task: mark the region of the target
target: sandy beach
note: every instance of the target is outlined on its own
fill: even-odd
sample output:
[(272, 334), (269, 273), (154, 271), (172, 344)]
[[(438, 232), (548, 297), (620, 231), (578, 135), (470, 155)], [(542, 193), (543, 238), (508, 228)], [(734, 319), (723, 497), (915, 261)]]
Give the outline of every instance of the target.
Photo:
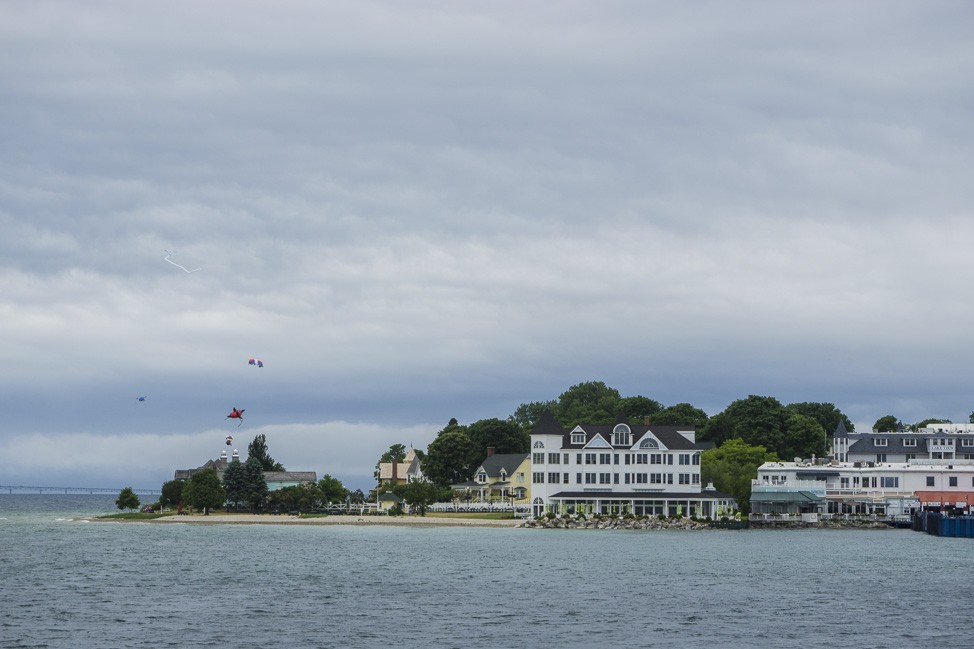
[[(287, 515), (265, 515), (214, 513), (210, 515), (193, 514), (187, 515), (175, 515), (143, 521), (137, 521), (155, 524), (206, 524), (297, 525), (341, 525), (374, 526), (431, 527), (449, 527), (464, 526), (469, 527), (510, 528), (515, 527), (522, 521), (514, 519), (495, 520), (491, 519), (402, 516), (398, 517), (381, 516), (332, 515), (316, 518), (303, 518)], [(117, 519), (91, 518), (86, 520), (101, 522), (109, 521), (128, 522)]]

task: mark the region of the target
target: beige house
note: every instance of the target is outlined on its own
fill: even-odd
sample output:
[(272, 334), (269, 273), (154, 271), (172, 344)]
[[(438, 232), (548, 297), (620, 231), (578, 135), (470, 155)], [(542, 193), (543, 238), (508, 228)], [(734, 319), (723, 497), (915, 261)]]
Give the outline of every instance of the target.
[(391, 485), (406, 484), (422, 478), (422, 472), (419, 458), (415, 450), (411, 448), (407, 453), (403, 461), (398, 463), (393, 462), (380, 463), (378, 479), (379, 485)]

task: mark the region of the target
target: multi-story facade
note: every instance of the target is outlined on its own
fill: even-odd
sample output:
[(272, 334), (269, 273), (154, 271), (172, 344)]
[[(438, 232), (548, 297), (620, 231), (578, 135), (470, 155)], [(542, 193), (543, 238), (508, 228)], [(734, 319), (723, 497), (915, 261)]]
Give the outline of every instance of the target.
[(561, 427), (550, 413), (545, 413), (531, 432), (531, 492), (532, 514), (537, 517), (547, 512), (564, 513), (575, 512), (608, 514), (716, 516), (737, 507), (733, 497), (717, 492), (710, 486), (702, 489), (700, 477), (700, 453), (704, 448), (695, 441), (694, 426), (629, 425), (622, 416), (615, 425), (580, 425), (570, 430)]
[(846, 513), (896, 515), (909, 514), (920, 508), (968, 510), (974, 499), (974, 460), (949, 460), (924, 458), (903, 462), (884, 462), (866, 461), (768, 462), (759, 467), (757, 479), (752, 482), (751, 511), (755, 513)]
[(908, 463), (914, 460), (974, 460), (974, 424), (931, 424), (914, 432), (910, 431), (851, 433), (846, 430), (841, 421), (833, 435), (833, 457), (841, 462)]

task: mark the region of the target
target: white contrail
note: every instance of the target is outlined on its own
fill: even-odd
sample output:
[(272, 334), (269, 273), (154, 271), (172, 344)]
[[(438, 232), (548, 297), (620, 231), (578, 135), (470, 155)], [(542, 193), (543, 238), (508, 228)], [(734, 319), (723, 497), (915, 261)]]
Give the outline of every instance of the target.
[(202, 270), (199, 268), (193, 270), (189, 270), (181, 265), (171, 261), (169, 257), (174, 253), (169, 250), (164, 250), (167, 254), (164, 259), (171, 264), (183, 270), (187, 273), (197, 272), (195, 271)]

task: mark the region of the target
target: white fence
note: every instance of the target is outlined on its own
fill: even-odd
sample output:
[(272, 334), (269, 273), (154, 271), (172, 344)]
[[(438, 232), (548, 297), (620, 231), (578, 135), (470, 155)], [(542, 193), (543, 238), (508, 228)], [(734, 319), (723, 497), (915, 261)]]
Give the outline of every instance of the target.
[(435, 512), (489, 513), (505, 513), (526, 514), (530, 512), (530, 505), (524, 504), (516, 504), (512, 507), (509, 503), (497, 502), (469, 503), (456, 503), (447, 502), (445, 503), (436, 503), (428, 507), (428, 511)]

